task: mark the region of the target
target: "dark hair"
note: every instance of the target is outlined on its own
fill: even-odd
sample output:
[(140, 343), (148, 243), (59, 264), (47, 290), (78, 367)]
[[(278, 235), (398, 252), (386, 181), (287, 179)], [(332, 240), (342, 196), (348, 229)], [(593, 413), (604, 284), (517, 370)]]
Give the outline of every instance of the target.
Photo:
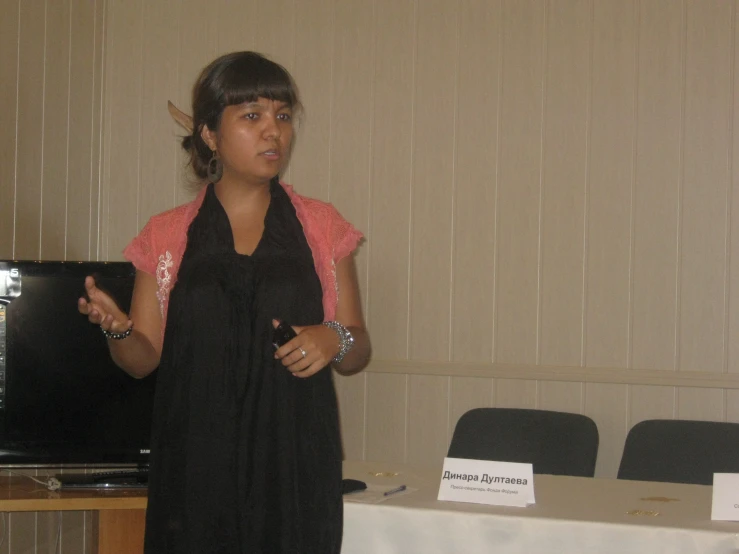
[(255, 52), (243, 51), (230, 53), (219, 57), (204, 68), (193, 87), (192, 98), (192, 109), (193, 127), (192, 134), (183, 138), (182, 146), (190, 155), (190, 164), (196, 176), (202, 179), (206, 177), (208, 163), (213, 153), (201, 137), (202, 126), (207, 125), (210, 130), (215, 131), (219, 129), (222, 113), (227, 106), (256, 101), (259, 97), (284, 102), (294, 110), (301, 109), (297, 88), (287, 70), (282, 66)]

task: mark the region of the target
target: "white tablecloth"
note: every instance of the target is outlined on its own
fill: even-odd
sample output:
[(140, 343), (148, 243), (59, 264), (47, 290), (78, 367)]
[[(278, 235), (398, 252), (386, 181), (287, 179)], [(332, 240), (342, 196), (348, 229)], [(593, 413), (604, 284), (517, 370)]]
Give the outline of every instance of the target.
[[(345, 500), (343, 554), (484, 553), (508, 554), (579, 553), (617, 554), (638, 553), (652, 554), (739, 553), (739, 523), (711, 521), (711, 487), (703, 486), (539, 475), (535, 476), (536, 504), (525, 508), (516, 508), (436, 501), (442, 470), (383, 463), (344, 462), (344, 477), (357, 479), (389, 489), (403, 483), (416, 491), (391, 497), (379, 504), (364, 504)], [(387, 471), (398, 476), (373, 476)]]

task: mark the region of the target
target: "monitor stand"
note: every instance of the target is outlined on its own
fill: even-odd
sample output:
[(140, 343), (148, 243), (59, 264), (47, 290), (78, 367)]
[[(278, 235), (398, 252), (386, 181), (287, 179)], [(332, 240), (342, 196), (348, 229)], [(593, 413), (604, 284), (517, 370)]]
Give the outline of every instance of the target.
[(66, 473), (54, 475), (60, 484), (60, 489), (146, 489), (148, 486), (148, 468), (142, 468), (138, 469), (118, 470), (113, 471), (86, 473)]

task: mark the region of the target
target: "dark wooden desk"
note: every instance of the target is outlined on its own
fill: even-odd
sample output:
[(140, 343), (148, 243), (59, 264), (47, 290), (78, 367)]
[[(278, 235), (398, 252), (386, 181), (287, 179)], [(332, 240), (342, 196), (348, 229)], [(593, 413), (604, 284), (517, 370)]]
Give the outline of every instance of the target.
[(82, 511), (95, 511), (96, 534), (96, 554), (143, 554), (143, 542), (147, 490), (87, 491), (51, 491), (20, 476), (0, 481), (0, 512)]

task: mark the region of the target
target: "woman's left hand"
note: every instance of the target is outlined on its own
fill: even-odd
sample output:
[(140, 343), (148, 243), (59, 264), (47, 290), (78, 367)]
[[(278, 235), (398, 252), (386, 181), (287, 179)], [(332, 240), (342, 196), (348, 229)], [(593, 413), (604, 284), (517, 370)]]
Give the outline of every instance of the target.
[[(275, 358), (281, 360), (282, 364), (295, 376), (303, 378), (312, 376), (329, 364), (339, 351), (339, 338), (335, 331), (323, 325), (297, 326), (292, 327), (298, 335), (276, 350)], [(273, 327), (279, 325), (278, 320), (273, 320)]]

